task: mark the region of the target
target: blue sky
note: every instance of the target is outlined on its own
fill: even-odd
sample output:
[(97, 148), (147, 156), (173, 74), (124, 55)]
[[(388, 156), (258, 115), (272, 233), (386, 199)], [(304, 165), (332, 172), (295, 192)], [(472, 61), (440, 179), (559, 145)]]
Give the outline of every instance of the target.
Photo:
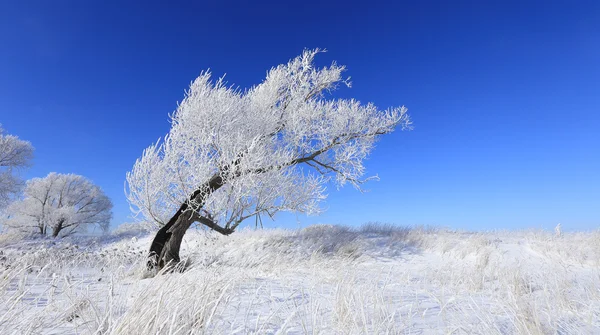
[(334, 60), (346, 65), (354, 88), (340, 90), (336, 95), (374, 102), (381, 107), (406, 105), (411, 113), (415, 130), (384, 136), (367, 163), (368, 173), (380, 175), (381, 181), (366, 185), (370, 192), (362, 194), (349, 187), (338, 191), (333, 187), (324, 206), (328, 211), (320, 217), (281, 215), (270, 227), (293, 227), (315, 223), (339, 223), (356, 225), (373, 220), (405, 225), (422, 224), (467, 229), (553, 228), (559, 221), (566, 230), (596, 229), (600, 223), (600, 3), (596, 1), (469, 1), (362, 2), (290, 2), (258, 3), (222, 1), (182, 1), (177, 4), (117, 1), (5, 1), (0, 4), (0, 122), (8, 132), (32, 142), (36, 149), (34, 166), (25, 173), (26, 178), (44, 176), (51, 171), (82, 174), (101, 186), (114, 201), (114, 225), (131, 220), (123, 190), (125, 175), (145, 147), (169, 131), (168, 115), (183, 97), (184, 90), (201, 71), (210, 68), (216, 76), (226, 73), (229, 82), (246, 88), (261, 81), (268, 69), (300, 54), (304, 48), (328, 48), (318, 61), (324, 65)]

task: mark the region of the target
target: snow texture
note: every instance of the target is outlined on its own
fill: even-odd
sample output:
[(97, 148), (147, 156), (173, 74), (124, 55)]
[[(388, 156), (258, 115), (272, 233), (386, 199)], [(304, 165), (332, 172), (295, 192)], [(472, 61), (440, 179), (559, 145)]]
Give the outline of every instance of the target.
[(242, 230), (228, 237), (204, 231), (189, 231), (184, 240), (181, 256), (187, 256), (185, 272), (146, 277), (144, 268), (146, 253), (152, 237), (129, 227), (113, 235), (92, 238), (34, 239), (17, 242), (2, 234), (0, 254), (0, 334), (591, 334), (600, 332), (600, 232), (554, 234), (540, 231), (474, 233), (418, 228), (409, 229), (371, 224), (358, 229), (325, 225), (312, 226), (302, 230)]

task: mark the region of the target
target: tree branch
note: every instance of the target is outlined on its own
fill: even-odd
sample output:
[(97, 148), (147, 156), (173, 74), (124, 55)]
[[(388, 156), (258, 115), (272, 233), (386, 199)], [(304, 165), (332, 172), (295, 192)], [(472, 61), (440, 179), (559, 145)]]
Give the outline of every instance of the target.
[(235, 228), (231, 229), (232, 228), (223, 227), (219, 226), (216, 222), (209, 218), (195, 214), (195, 221), (197, 221), (214, 230), (224, 235), (229, 235), (233, 232)]

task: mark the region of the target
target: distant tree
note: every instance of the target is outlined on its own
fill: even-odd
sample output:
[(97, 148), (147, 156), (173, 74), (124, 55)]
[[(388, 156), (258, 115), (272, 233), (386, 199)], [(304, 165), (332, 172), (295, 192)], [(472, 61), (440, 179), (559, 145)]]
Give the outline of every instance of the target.
[(165, 139), (147, 148), (127, 176), (128, 198), (135, 212), (161, 225), (150, 248), (149, 268), (162, 267), (180, 262), (179, 251), (183, 236), (192, 223), (198, 222), (224, 235), (230, 234), (246, 219), (253, 217), (259, 222), (261, 213), (272, 217), (277, 211), (319, 212), (318, 202), (325, 198), (325, 186), (333, 176), (339, 186), (348, 182), (357, 187), (365, 181), (363, 161), (370, 152), (377, 138), (393, 131), (397, 126), (410, 127), (410, 121), (405, 107), (399, 107), (381, 111), (372, 104), (364, 105), (355, 100), (326, 99), (325, 94), (335, 89), (341, 84), (350, 86), (350, 82), (342, 77), (345, 67), (333, 63), (330, 67), (317, 68), (313, 62), (318, 50), (310, 50), (285, 64), (272, 68), (262, 83), (247, 90), (228, 87), (222, 78), (213, 83), (209, 72), (202, 73), (192, 84), (184, 99), (172, 116), (172, 127)]
[(49, 234), (54, 237), (62, 237), (85, 230), (88, 226), (97, 226), (103, 231), (107, 231), (112, 214), (112, 203), (100, 188), (84, 177), (73, 174), (64, 174), (50, 173), (47, 177), (28, 180), (24, 192), (24, 198), (10, 204), (6, 210), (8, 218), (4, 223), (7, 227), (29, 233), (38, 233), (45, 236)]
[(0, 124), (0, 209), (5, 208), (15, 197), (22, 189), (23, 183), (16, 175), (17, 170), (29, 165), (33, 156), (33, 147), (30, 142), (21, 140), (15, 136), (5, 134)]

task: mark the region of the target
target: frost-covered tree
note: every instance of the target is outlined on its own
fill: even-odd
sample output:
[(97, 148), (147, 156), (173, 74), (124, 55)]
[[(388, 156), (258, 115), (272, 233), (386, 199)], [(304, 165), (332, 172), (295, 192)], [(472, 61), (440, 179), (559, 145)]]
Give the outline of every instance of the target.
[(0, 209), (6, 207), (22, 189), (23, 183), (16, 175), (17, 170), (29, 165), (33, 156), (33, 147), (30, 142), (21, 140), (16, 136), (5, 134), (0, 124)]
[(227, 86), (222, 78), (212, 83), (210, 72), (203, 72), (191, 85), (185, 97), (171, 117), (172, 127), (166, 137), (146, 149), (127, 175), (128, 197), (134, 211), (161, 226), (151, 244), (149, 266), (162, 268), (171, 262), (180, 262), (179, 249), (185, 232), (193, 223), (198, 222), (222, 234), (229, 235), (244, 220), (254, 217), (258, 225), (262, 213), (272, 217), (277, 211), (319, 212), (318, 202), (325, 198), (325, 186), (332, 178), (339, 185), (350, 183), (358, 188), (365, 181), (363, 161), (372, 149), (377, 137), (391, 132), (397, 127), (405, 128), (411, 125), (405, 106), (382, 111), (372, 104), (362, 104), (357, 100), (327, 99), (326, 94), (337, 88), (340, 84), (350, 86), (350, 81), (342, 76), (346, 67), (335, 64), (321, 68), (315, 67), (314, 58), (320, 50), (307, 50), (300, 56), (270, 70), (263, 82), (247, 90), (242, 90)]
[(112, 202), (100, 188), (81, 175), (51, 173), (43, 178), (35, 178), (27, 181), (23, 199), (11, 203), (6, 210), (8, 218), (4, 223), (7, 227), (28, 233), (38, 233), (44, 236), (50, 234), (54, 237), (62, 237), (85, 230), (88, 226), (97, 226), (103, 231), (107, 231), (112, 214)]

